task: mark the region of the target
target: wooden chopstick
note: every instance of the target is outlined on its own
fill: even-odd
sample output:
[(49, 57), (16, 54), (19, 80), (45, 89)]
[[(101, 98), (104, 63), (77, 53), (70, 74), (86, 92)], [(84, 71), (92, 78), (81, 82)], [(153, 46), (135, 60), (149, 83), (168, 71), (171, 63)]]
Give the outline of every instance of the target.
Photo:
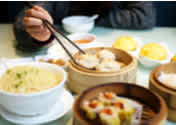
[(56, 29), (56, 33), (57, 32), (60, 34), (67, 40), (75, 47), (82, 53), (85, 54), (85, 52), (73, 42), (66, 36), (63, 34), (65, 33), (63, 33), (54, 27), (53, 23), (52, 25), (48, 20), (45, 20), (47, 24), (49, 24), (55, 31)]
[[(65, 35), (63, 34), (65, 33), (63, 33), (57, 29), (56, 29), (54, 25), (52, 24), (47, 20), (41, 19), (45, 22), (50, 26), (57, 32), (60, 34), (62, 35), (60, 36), (62, 36), (68, 41), (76, 48), (82, 53), (85, 54), (85, 51), (84, 51), (78, 46), (73, 42)], [(33, 6), (31, 2), (27, 1), (25, 4), (30, 8), (33, 8)], [(49, 26), (48, 28), (50, 28)]]
[[(73, 42), (60, 31), (56, 29), (54, 25), (49, 22), (48, 20), (42, 19), (42, 20), (44, 24), (55, 38), (57, 41), (62, 47), (69, 56), (73, 61), (75, 64), (79, 65), (73, 57), (72, 55), (67, 49), (57, 36), (56, 36), (54, 32), (51, 28), (51, 27), (62, 36), (67, 40), (75, 47), (82, 53), (84, 54), (86, 53)], [(33, 6), (32, 3), (28, 1), (29, 2), (24, 3), (30, 8), (34, 7)]]
[(51, 33), (55, 38), (57, 41), (62, 47), (70, 57), (76, 65), (77, 64), (78, 64), (75, 59), (74, 59), (72, 55), (67, 49), (57, 36), (55, 34), (52, 30), (48, 25), (47, 21), (45, 20), (43, 20), (44, 25), (46, 26)]

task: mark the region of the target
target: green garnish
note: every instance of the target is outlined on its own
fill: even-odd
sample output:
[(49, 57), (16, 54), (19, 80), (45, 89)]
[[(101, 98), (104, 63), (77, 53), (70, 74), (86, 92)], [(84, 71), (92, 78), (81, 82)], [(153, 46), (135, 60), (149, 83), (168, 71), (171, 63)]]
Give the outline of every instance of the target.
[(11, 69), (7, 70), (7, 74), (8, 74), (12, 71), (10, 70)]
[(27, 71), (24, 71), (24, 74), (27, 75)]
[(17, 78), (21, 78), (22, 76), (22, 74), (20, 73), (18, 73), (16, 74)]
[(36, 73), (39, 73), (40, 70), (38, 69), (36, 69)]
[(20, 81), (19, 83), (15, 85), (15, 88), (18, 88), (23, 82), (24, 81)]

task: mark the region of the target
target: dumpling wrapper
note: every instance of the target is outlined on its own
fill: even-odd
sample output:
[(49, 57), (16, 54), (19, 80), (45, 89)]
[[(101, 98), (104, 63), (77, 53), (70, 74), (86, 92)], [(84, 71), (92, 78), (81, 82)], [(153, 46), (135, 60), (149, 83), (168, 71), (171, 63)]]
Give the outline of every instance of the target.
[(121, 66), (121, 64), (114, 60), (108, 59), (107, 60), (103, 60), (100, 64), (98, 64), (96, 68), (98, 71), (107, 72), (115, 71), (120, 70)]
[(99, 60), (96, 55), (86, 54), (82, 54), (84, 55), (80, 55), (80, 56), (77, 60), (79, 64), (87, 68), (91, 68), (90, 69), (94, 68), (99, 64)]
[(97, 57), (102, 60), (107, 59), (115, 60), (116, 57), (115, 56), (111, 51), (106, 50), (102, 50), (97, 53)]
[(172, 73), (167, 74), (163, 72), (161, 72), (161, 74), (158, 78), (159, 81), (165, 85), (171, 87), (176, 88), (176, 74)]

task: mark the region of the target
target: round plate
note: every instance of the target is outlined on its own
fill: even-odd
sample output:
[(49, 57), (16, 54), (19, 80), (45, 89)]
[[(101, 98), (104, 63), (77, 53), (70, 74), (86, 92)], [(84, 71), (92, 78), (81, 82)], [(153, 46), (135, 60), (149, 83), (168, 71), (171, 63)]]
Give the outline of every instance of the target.
[(67, 113), (72, 107), (74, 100), (73, 96), (66, 90), (64, 90), (62, 97), (55, 105), (55, 106), (51, 108), (51, 110), (44, 114), (35, 116), (22, 116), (11, 113), (6, 111), (4, 108), (0, 107), (0, 113), (2, 117), (11, 122), (16, 124), (25, 125), (33, 125), (47, 123), (55, 120), (61, 117)]

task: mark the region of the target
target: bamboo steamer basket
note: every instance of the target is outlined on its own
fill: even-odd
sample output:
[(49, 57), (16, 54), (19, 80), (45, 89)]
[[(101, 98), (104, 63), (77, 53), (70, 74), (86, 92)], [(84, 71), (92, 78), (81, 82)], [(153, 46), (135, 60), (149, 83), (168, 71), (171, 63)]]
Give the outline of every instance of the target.
[[(102, 83), (117, 82), (123, 82), (136, 83), (137, 62), (136, 58), (132, 56), (126, 52), (118, 49), (105, 47), (100, 47), (96, 48), (91, 48), (83, 50), (91, 54), (96, 53), (96, 52), (101, 50), (106, 49), (112, 52), (116, 55), (116, 59), (126, 64), (127, 65), (117, 71), (111, 72), (101, 72), (87, 69), (77, 65), (70, 60), (68, 66), (68, 80), (67, 84), (71, 91), (72, 90), (74, 92), (79, 94), (88, 88), (89, 88)], [(72, 56), (74, 56), (75, 59), (80, 53), (79, 52)]]
[(167, 112), (167, 107), (165, 102), (157, 93), (153, 92), (148, 89), (137, 85), (126, 83), (110, 83), (106, 84), (102, 84), (89, 89), (85, 91), (79, 96), (76, 99), (74, 103), (73, 110), (73, 125), (95, 125), (93, 122), (87, 119), (82, 109), (81, 108), (84, 101), (91, 100), (98, 96), (99, 93), (102, 92), (110, 91), (115, 93), (120, 96), (126, 97), (133, 100), (138, 102), (143, 105), (143, 111), (142, 115), (141, 124), (139, 125), (164, 125), (166, 124)]
[(160, 72), (169, 73), (176, 73), (176, 63), (167, 63), (169, 64), (164, 64), (157, 67), (150, 73), (149, 88), (154, 91), (156, 92), (163, 97), (167, 104), (168, 110), (168, 120), (175, 122), (176, 122), (176, 92), (175, 88), (173, 89), (169, 86), (167, 86), (163, 84), (162, 84), (157, 80), (157, 76), (158, 77)]

